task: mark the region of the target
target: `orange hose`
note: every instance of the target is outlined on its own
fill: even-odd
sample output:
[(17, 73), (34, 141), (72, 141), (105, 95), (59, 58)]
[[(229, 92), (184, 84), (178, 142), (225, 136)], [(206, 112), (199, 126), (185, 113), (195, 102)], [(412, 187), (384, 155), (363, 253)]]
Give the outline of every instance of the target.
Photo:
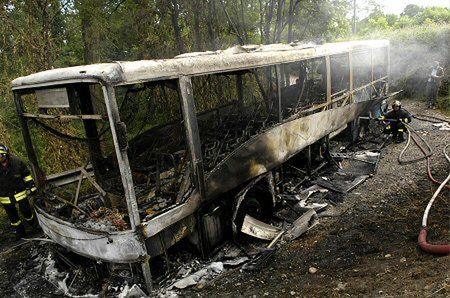
[(427, 242), (428, 227), (422, 227), (419, 234), (418, 239), (418, 244), (421, 249), (426, 252), (434, 254), (449, 254), (450, 252), (450, 245), (448, 244), (431, 244)]
[[(442, 182), (434, 178), (431, 172), (431, 161), (430, 163), (431, 158), (429, 157), (426, 158), (427, 164), (427, 174), (430, 180), (435, 183), (440, 185)], [(425, 154), (426, 154), (426, 152), (425, 150), (413, 136), (412, 137), (413, 141), (414, 141), (421, 151)], [(444, 185), (445, 188), (450, 189), (450, 185), (448, 184)]]

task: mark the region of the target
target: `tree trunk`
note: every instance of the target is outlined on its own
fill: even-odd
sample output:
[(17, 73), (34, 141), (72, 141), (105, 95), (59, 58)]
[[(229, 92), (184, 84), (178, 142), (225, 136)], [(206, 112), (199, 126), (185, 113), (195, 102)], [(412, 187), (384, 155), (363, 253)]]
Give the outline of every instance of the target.
[(184, 43), (181, 34), (181, 29), (178, 22), (179, 14), (179, 5), (177, 0), (171, 0), (172, 5), (171, 9), (172, 7), (171, 19), (175, 37), (175, 40), (178, 47), (179, 52), (182, 53), (186, 52)]
[(41, 63), (40, 67), (43, 69), (49, 69), (50, 67), (50, 62), (51, 48), (49, 34), (50, 28), (48, 8), (48, 1), (44, 0), (45, 1), (37, 1), (37, 6), (38, 4), (40, 11), (41, 9), (42, 21), (42, 26), (41, 30), (42, 34), (42, 42), (41, 57), (40, 61)]
[(247, 44), (249, 40), (248, 35), (246, 28), (245, 15), (245, 9), (244, 0), (242, 0), (240, 1), (241, 7), (240, 11), (241, 13), (241, 23), (242, 25), (241, 32), (243, 32), (243, 36), (245, 44), (246, 42)]
[(78, 7), (81, 20), (81, 26), (82, 40), (84, 48), (83, 52), (84, 64), (91, 64), (99, 61), (99, 54), (96, 45), (100, 44), (100, 40), (99, 31), (95, 23), (95, 21), (98, 16), (97, 14), (100, 13), (101, 8), (101, 4), (97, 1), (93, 0), (79, 0), (78, 3)]
[(277, 7), (277, 19), (275, 31), (274, 41), (275, 43), (279, 43), (281, 40), (281, 36), (283, 29), (283, 12), (285, 4), (285, 0), (278, 0)]
[(220, 0), (225, 14), (227, 18), (229, 24), (232, 28), (237, 38), (239, 44), (242, 45), (244, 44), (244, 41), (239, 30), (236, 25), (233, 21), (229, 14), (227, 10), (226, 5), (223, 0)]
[(264, 8), (263, 10), (264, 4), (263, 6), (262, 0), (259, 0), (260, 18), (259, 22), (260, 38), (260, 44), (264, 44), (265, 31), (264, 30)]
[(208, 29), (209, 45), (211, 50), (216, 50), (217, 48), (216, 40), (216, 36), (214, 28), (215, 24), (215, 19), (216, 11), (215, 4), (215, 0), (209, 0), (207, 4), (208, 6), (207, 25)]
[(289, 6), (288, 21), (288, 29), (287, 42), (290, 43), (293, 41), (292, 30), (294, 18), (294, 0), (290, 0)]
[(195, 1), (192, 1), (192, 8), (191, 6), (193, 16), (194, 40), (194, 44), (193, 49), (196, 51), (202, 51), (201, 34), (200, 27), (200, 23), (201, 13), (203, 10), (203, 8), (201, 8), (201, 1), (197, 0), (193, 0)]
[[(270, 34), (271, 24), (273, 16), (274, 6), (275, 0), (270, 0), (267, 4), (266, 2), (266, 8), (265, 10), (267, 11), (266, 16), (266, 21), (264, 33), (265, 33), (265, 44), (269, 44), (270, 42)], [(269, 7), (267, 7), (268, 4)]]

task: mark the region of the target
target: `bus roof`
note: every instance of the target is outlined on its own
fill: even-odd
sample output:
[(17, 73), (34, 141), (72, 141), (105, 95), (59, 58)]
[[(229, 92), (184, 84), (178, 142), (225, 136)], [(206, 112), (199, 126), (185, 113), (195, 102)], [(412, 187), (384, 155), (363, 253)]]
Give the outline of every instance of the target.
[(44, 71), (18, 78), (12, 81), (12, 89), (14, 90), (84, 82), (101, 82), (117, 86), (129, 84), (177, 78), (184, 75), (192, 76), (206, 74), (235, 71), (308, 59), (335, 54), (389, 46), (389, 40), (364, 40), (333, 43), (328, 43), (321, 45), (300, 43), (282, 44), (236, 46), (224, 50), (181, 54), (171, 59), (147, 60), (95, 64), (55, 69)]

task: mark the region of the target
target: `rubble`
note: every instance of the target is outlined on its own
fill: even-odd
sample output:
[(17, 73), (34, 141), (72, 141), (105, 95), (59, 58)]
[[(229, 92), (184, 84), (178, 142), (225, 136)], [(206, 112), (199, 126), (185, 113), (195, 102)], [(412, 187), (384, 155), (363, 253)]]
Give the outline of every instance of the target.
[(46, 279), (57, 287), (57, 288), (61, 293), (66, 294), (70, 292), (66, 283), (67, 280), (69, 275), (59, 272), (55, 267), (55, 261), (52, 257), (50, 253), (44, 261), (43, 265), (45, 266), (44, 271), (44, 275), (45, 279)]
[(89, 219), (85, 224), (86, 227), (90, 227), (94, 229), (103, 231), (107, 230), (112, 231), (124, 231), (129, 227), (123, 218), (123, 214), (119, 213), (117, 209), (112, 210), (105, 207), (101, 207), (97, 210), (93, 211), (90, 215), (92, 219)]
[(318, 222), (317, 215), (314, 209), (310, 209), (297, 219), (295, 221), (286, 233), (285, 237), (283, 237), (287, 240), (291, 241), (296, 239), (301, 235), (307, 231), (315, 226)]
[(450, 131), (450, 123), (446, 122), (441, 122), (443, 123), (434, 123), (433, 126), (436, 127), (440, 130), (446, 131)]
[(146, 295), (141, 289), (138, 285), (134, 284), (133, 286), (125, 285), (122, 290), (117, 297), (120, 298), (146, 298), (150, 297)]
[(201, 282), (205, 282), (207, 280), (220, 273), (224, 270), (223, 263), (221, 262), (213, 262), (206, 267), (194, 273), (175, 282), (169, 289), (170, 291), (174, 287), (178, 289), (183, 289), (197, 284)]
[(318, 269), (314, 267), (310, 267), (308, 270), (308, 271), (310, 274), (314, 274), (317, 273)]
[(238, 257), (238, 258), (230, 260), (227, 260), (223, 262), (223, 265), (226, 266), (233, 267), (241, 265), (248, 261), (250, 259), (247, 257)]

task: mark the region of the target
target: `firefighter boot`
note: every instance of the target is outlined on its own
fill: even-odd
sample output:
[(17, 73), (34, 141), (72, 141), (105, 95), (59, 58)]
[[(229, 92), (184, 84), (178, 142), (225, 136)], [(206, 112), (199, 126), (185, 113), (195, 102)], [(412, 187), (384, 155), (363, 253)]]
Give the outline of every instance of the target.
[(35, 231), (40, 231), (41, 229), (41, 228), (37, 219), (35, 215), (33, 214), (31, 219), (27, 219), (26, 217), (26, 220), (27, 224)]
[(402, 133), (398, 133), (396, 140), (396, 143), (401, 143), (405, 141), (404, 136), (404, 134)]
[(12, 232), (15, 236), (15, 239), (18, 240), (19, 240), (25, 236), (26, 234), (24, 225), (21, 223), (16, 226), (12, 225)]

